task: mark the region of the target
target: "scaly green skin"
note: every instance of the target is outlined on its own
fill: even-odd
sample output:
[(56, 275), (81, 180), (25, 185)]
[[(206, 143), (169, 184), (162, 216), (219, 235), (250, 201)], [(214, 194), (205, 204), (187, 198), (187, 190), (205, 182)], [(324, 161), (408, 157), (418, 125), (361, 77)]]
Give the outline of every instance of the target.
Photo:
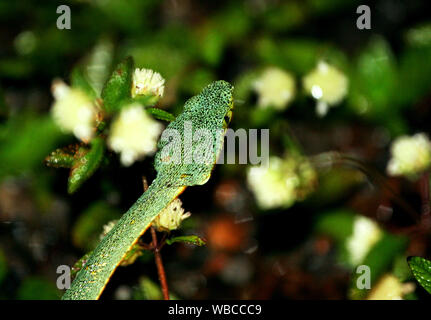
[[(98, 299), (114, 271), (130, 248), (148, 228), (160, 212), (188, 186), (204, 184), (209, 178), (217, 156), (222, 147), (223, 139), (218, 139), (218, 134), (226, 128), (231, 116), (233, 105), (232, 91), (233, 87), (225, 81), (216, 81), (207, 86), (200, 94), (189, 99), (184, 106), (184, 110), (173, 122), (168, 125), (167, 129), (175, 129), (183, 135), (185, 121), (191, 121), (193, 132), (200, 128), (210, 129), (213, 136), (213, 147), (214, 153), (213, 162), (208, 164), (186, 163), (176, 164), (163, 161), (161, 149), (169, 143), (159, 141), (157, 153), (155, 157), (155, 167), (158, 175), (148, 189), (122, 217), (112, 230), (106, 235), (93, 252), (85, 266), (78, 273), (69, 290), (67, 290), (62, 299), (67, 300), (91, 300)], [(199, 141), (193, 141), (191, 152), (199, 146)], [(182, 157), (184, 157), (183, 149), (180, 145)], [(191, 151), (186, 149), (186, 153)]]

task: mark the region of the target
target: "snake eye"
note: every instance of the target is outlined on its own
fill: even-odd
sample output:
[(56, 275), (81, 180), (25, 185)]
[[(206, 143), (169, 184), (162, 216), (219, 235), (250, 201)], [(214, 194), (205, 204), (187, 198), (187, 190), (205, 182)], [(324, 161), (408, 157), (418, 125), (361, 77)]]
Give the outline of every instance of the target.
[(226, 128), (227, 128), (231, 120), (232, 114), (232, 112), (233, 111), (229, 110), (224, 117), (223, 123), (223, 127)]

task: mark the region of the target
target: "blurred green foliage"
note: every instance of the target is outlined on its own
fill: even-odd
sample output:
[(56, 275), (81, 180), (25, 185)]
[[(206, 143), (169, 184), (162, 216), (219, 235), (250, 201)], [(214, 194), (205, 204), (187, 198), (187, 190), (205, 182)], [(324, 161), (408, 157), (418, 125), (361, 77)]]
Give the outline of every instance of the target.
[[(1, 298), (38, 299), (56, 299), (60, 296), (51, 279), (58, 261), (74, 261), (95, 247), (106, 223), (119, 218), (141, 193), (141, 176), (154, 177), (154, 171), (151, 157), (128, 168), (121, 167), (116, 157), (105, 145), (108, 117), (98, 124), (98, 137), (90, 143), (77, 145), (79, 156), (62, 146), (74, 146), (77, 141), (57, 128), (49, 114), (52, 103), (51, 85), (53, 78), (62, 78), (83, 91), (92, 99), (104, 98), (103, 108), (111, 117), (126, 103), (139, 100), (153, 118), (171, 122), (181, 110), (185, 101), (215, 79), (226, 79), (235, 85), (235, 106), (232, 128), (270, 128), (270, 155), (294, 154), (314, 155), (333, 150), (354, 155), (383, 173), (387, 164), (390, 141), (397, 136), (421, 131), (429, 133), (431, 73), (431, 23), (423, 4), (397, 1), (394, 11), (386, 12), (384, 0), (372, 3), (372, 30), (357, 30), (355, 24), (356, 8), (362, 1), (331, 0), (222, 2), (131, 0), (88, 1), (84, 0), (63, 1), (72, 11), (72, 30), (58, 30), (55, 26), (57, 1), (0, 1), (1, 42), (0, 67), (0, 212), (1, 225), (0, 280)], [(249, 240), (259, 247), (251, 260), (256, 277), (242, 287), (221, 282), (216, 273), (229, 265), (229, 257), (219, 258), (215, 243), (234, 241), (230, 238), (247, 232), (235, 229), (220, 239), (209, 239), (204, 255), (189, 251), (182, 246), (170, 246), (164, 250), (171, 279), (187, 279), (188, 272), (206, 276), (208, 287), (198, 293), (183, 294), (185, 298), (219, 297), (219, 292), (234, 297), (250, 297), (242, 291), (261, 292), (259, 271), (278, 284), (273, 294), (295, 299), (295, 291), (283, 290), (281, 278), (275, 278), (270, 259), (279, 253), (290, 262), (300, 256), (308, 240), (322, 234), (330, 238), (337, 257), (314, 255), (341, 268), (348, 276), (342, 287), (350, 290), (342, 293), (345, 298), (365, 298), (369, 291), (355, 290), (356, 273), (348, 258), (346, 241), (352, 234), (355, 217), (365, 215), (378, 222), (384, 235), (369, 251), (364, 261), (372, 270), (372, 285), (384, 272), (391, 272), (403, 282), (413, 280), (404, 257), (415, 248), (426, 256), (429, 237), (421, 239), (422, 247), (406, 236), (394, 236), (390, 228), (411, 227), (411, 221), (380, 186), (372, 185), (373, 178), (355, 168), (316, 161), (319, 184), (309, 198), (287, 210), (259, 210), (246, 185), (246, 166), (237, 165), (218, 167), (207, 185), (184, 196), (184, 205), (192, 211), (190, 232), (204, 233), (211, 229), (211, 220), (227, 212), (237, 217), (252, 217)], [(349, 80), (348, 96), (322, 119), (314, 114), (315, 102), (302, 87), (302, 78), (323, 60), (338, 68)], [(282, 110), (259, 106), (255, 85), (264, 69), (275, 66), (293, 75), (297, 87), (296, 94), (289, 106)], [(134, 67), (154, 69), (166, 80), (164, 97), (158, 101), (143, 97), (132, 100), (129, 88)], [(136, 299), (160, 299), (162, 295), (155, 276), (140, 277), (154, 266), (148, 254), (137, 259), (145, 268), (128, 269), (133, 276), (129, 283), (136, 283), (132, 296)], [(416, 184), (404, 181), (389, 180), (398, 197), (419, 212), (420, 196)], [(186, 238), (178, 232), (167, 240), (202, 244), (197, 236)], [(16, 272), (9, 267), (10, 260), (19, 265), (38, 266), (30, 271)], [(384, 219), (375, 213), (382, 204), (391, 207), (392, 213)], [(307, 267), (291, 271), (299, 275), (315, 266), (304, 257), (300, 264)], [(44, 166), (44, 158), (50, 165), (70, 168), (69, 177), (66, 170), (53, 170)], [(425, 272), (423, 259), (415, 258), (421, 275)], [(322, 267), (317, 278), (331, 274)], [(182, 287), (200, 287), (185, 281)]]
[(72, 232), (74, 245), (86, 251), (93, 250), (97, 244), (103, 231), (103, 226), (113, 220), (118, 219), (121, 215), (119, 211), (115, 208), (106, 204), (105, 202), (95, 202), (90, 207), (80, 214), (79, 218), (75, 223)]
[(59, 299), (60, 295), (60, 291), (57, 289), (53, 283), (39, 277), (30, 277), (26, 279), (21, 285), (18, 292), (18, 300), (54, 300)]

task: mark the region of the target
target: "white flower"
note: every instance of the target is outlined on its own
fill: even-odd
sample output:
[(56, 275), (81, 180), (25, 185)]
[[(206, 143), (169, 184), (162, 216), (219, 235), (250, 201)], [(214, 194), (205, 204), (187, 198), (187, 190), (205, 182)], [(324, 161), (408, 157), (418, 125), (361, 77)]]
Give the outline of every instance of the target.
[(424, 133), (419, 133), (412, 136), (403, 136), (399, 137), (392, 143), (391, 150), (391, 158), (388, 163), (387, 170), (388, 174), (394, 176), (405, 175), (408, 177), (413, 178), (422, 171), (426, 170), (431, 165), (431, 143), (428, 138)]
[(87, 143), (93, 136), (95, 132), (95, 122), (97, 110), (92, 101), (84, 92), (78, 89), (70, 87), (60, 80), (54, 80), (52, 86), (52, 91), (55, 101), (52, 107), (51, 112), (54, 120), (63, 131), (72, 133), (79, 139)]
[(303, 85), (305, 89), (313, 98), (317, 100), (316, 110), (319, 116), (323, 116), (326, 114), (330, 106), (336, 105), (342, 101), (348, 92), (348, 79), (344, 74), (334, 67), (325, 62), (321, 61), (314, 70), (313, 70), (303, 78)]
[(182, 203), (180, 199), (176, 198), (155, 218), (152, 224), (158, 231), (166, 231), (175, 230), (180, 227), (182, 221), (191, 216), (191, 212), (184, 213), (184, 209), (182, 207)]
[(282, 110), (286, 108), (288, 104), (292, 101), (295, 95), (295, 81), (293, 76), (289, 73), (281, 69), (273, 67), (268, 67), (254, 83), (253, 86), (258, 95), (258, 103), (259, 107), (266, 107), (271, 106), (278, 110)]
[(132, 93), (132, 97), (139, 95), (147, 95), (151, 94), (162, 98), (164, 91), (164, 85), (165, 81), (162, 76), (158, 73), (150, 69), (142, 69), (136, 68), (133, 75)]
[(351, 236), (346, 240), (346, 247), (349, 253), (350, 261), (353, 265), (357, 265), (361, 263), (369, 251), (372, 247), (381, 237), (382, 233), (379, 227), (375, 222), (370, 219), (363, 216), (356, 216), (353, 226), (353, 232)]
[(367, 298), (367, 300), (402, 300), (403, 295), (411, 292), (411, 287), (409, 283), (402, 284), (398, 278), (391, 274), (387, 274), (382, 276), (382, 277), (374, 287)]
[(149, 115), (140, 104), (135, 103), (124, 107), (114, 120), (111, 126), (107, 143), (110, 148), (116, 152), (121, 154), (121, 161), (124, 166), (129, 166), (138, 159), (139, 159), (147, 155), (153, 154), (156, 150), (157, 140), (162, 130), (163, 126)]
[(247, 182), (249, 187), (253, 192), (256, 198), (258, 206), (264, 209), (268, 209), (280, 207), (286, 208), (292, 205), (297, 200), (302, 200), (311, 190), (316, 178), (313, 168), (309, 165), (308, 161), (294, 157), (290, 157), (283, 159), (274, 156), (269, 158), (269, 163), (268, 167), (260, 166), (250, 167), (247, 173)]

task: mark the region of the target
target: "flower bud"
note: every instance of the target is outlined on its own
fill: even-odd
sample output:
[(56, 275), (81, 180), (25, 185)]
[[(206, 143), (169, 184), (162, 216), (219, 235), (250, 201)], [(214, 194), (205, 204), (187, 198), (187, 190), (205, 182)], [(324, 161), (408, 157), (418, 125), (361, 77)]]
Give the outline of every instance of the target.
[(319, 116), (324, 116), (327, 112), (329, 107), (340, 103), (346, 95), (348, 91), (348, 79), (341, 71), (325, 62), (321, 61), (314, 70), (313, 70), (303, 78), (303, 85), (305, 89), (317, 102), (316, 110)]
[(155, 218), (152, 224), (158, 231), (169, 231), (178, 229), (180, 226), (182, 221), (191, 216), (191, 212), (184, 213), (184, 209), (182, 207), (182, 203), (180, 199), (176, 198)]
[(142, 69), (136, 68), (133, 75), (132, 91), (131, 93), (133, 98), (139, 95), (152, 95), (162, 97), (164, 92), (164, 85), (165, 81), (162, 76), (158, 73), (150, 69)]
[(421, 172), (429, 168), (431, 164), (431, 143), (428, 138), (424, 133), (419, 133), (410, 137), (408, 136), (403, 136), (399, 137), (392, 143), (391, 150), (391, 158), (388, 163), (387, 169), (388, 175), (397, 176), (404, 175), (412, 179), (416, 178)]
[(95, 123), (97, 110), (92, 101), (84, 92), (79, 89), (69, 87), (69, 86), (60, 80), (54, 80), (52, 87), (52, 91), (55, 101), (52, 107), (51, 112), (55, 123), (65, 132), (72, 133), (79, 139), (87, 143), (94, 136), (95, 130)]
[(163, 126), (149, 115), (140, 104), (135, 103), (124, 107), (111, 124), (110, 132), (107, 143), (110, 148), (114, 151), (121, 154), (121, 161), (124, 166), (129, 166), (134, 163), (137, 159), (143, 158), (144, 156), (153, 154), (156, 150), (157, 140), (162, 130)]
[(284, 110), (293, 99), (296, 91), (294, 77), (289, 73), (281, 69), (273, 67), (268, 67), (254, 83), (254, 88), (258, 95), (258, 103), (259, 107), (266, 107), (271, 106), (279, 110)]

